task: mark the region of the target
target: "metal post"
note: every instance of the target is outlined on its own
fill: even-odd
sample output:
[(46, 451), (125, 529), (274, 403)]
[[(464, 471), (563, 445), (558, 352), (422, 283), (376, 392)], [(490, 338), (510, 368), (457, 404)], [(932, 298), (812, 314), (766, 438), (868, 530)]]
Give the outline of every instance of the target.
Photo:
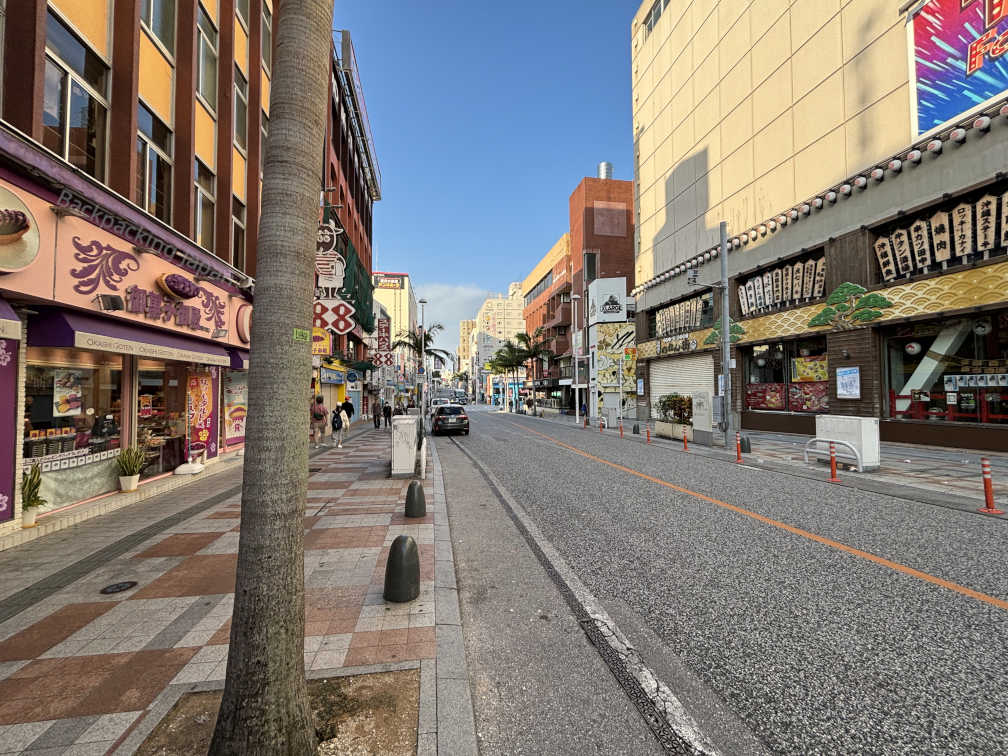
[(720, 234), (721, 292), (722, 330), (721, 336), (722, 344), (722, 369), (724, 393), (722, 404), (723, 419), (725, 426), (725, 446), (727, 447), (731, 432), (731, 400), (730, 333), (728, 273), (727, 258), (728, 254), (727, 225), (726, 221), (721, 221), (719, 226)]
[(577, 295), (572, 295), (572, 318), (571, 331), (573, 362), (572, 383), (575, 393), (575, 425), (580, 424), (579, 389), (578, 382), (578, 371), (579, 351), (576, 338), (577, 332), (577, 302), (579, 298)]

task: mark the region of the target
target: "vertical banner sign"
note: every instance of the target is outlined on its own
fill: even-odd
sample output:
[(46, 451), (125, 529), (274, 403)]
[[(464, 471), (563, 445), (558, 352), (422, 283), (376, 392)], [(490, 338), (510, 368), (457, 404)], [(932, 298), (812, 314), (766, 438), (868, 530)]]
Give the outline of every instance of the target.
[(740, 309), (743, 317), (747, 316), (749, 311), (748, 306), (748, 301), (745, 286), (738, 286), (737, 293), (740, 305)]
[(916, 265), (919, 270), (925, 270), (931, 263), (931, 251), (927, 225), (924, 220), (918, 220), (911, 226), (910, 235), (913, 248)]
[(791, 266), (787, 265), (782, 268), (782, 297), (784, 301), (790, 301), (792, 298), (792, 270)]
[(390, 331), (390, 318), (379, 318), (377, 322), (377, 346), (379, 352), (385, 352), (390, 351), (391, 346)]
[(807, 260), (804, 266), (804, 274), (803, 295), (805, 299), (811, 298), (813, 294), (815, 277), (816, 261), (814, 260)]
[(972, 254), (973, 248), (972, 230), (973, 226), (972, 217), (972, 204), (962, 203), (953, 209), (953, 236), (955, 256), (960, 257)]
[(765, 302), (763, 286), (763, 280), (761, 276), (756, 276), (752, 279), (753, 282), (756, 300), (756, 306), (759, 310), (765, 306)]
[(244, 371), (226, 371), (223, 381), (224, 411), (223, 417), (225, 442), (228, 447), (244, 443), (247, 412), (248, 378), (248, 373)]
[(755, 284), (753, 279), (749, 279), (746, 283), (746, 289), (750, 312), (755, 311), (757, 307), (755, 289)]
[(875, 253), (878, 260), (882, 276), (885, 281), (893, 281), (896, 277), (896, 272), (890, 240), (886, 237), (880, 237), (874, 244)]
[(984, 195), (977, 203), (975, 208), (976, 216), (976, 224), (977, 250), (981, 252), (989, 251), (994, 249), (996, 240), (995, 223), (997, 200), (993, 195)]
[(913, 269), (913, 261), (911, 253), (909, 236), (905, 230), (897, 230), (892, 235), (891, 240), (895, 257), (900, 274), (910, 273)]
[(780, 303), (784, 301), (782, 287), (782, 272), (779, 268), (774, 270), (772, 274), (773, 286), (773, 293), (775, 303)]
[(771, 306), (777, 302), (774, 298), (772, 273), (767, 272), (763, 274), (763, 283), (764, 299), (767, 306)]
[[(12, 401), (0, 402), (0, 425), (4, 430), (0, 435), (0, 523), (14, 518), (14, 494), (15, 472), (14, 468), (15, 450), (16, 407), (16, 402)], [(16, 397), (17, 388), (19, 342), (11, 339), (0, 339), (0, 397)]]
[(796, 262), (792, 267), (793, 274), (792, 291), (792, 297), (796, 300), (802, 298), (802, 285), (804, 274), (804, 265), (800, 262)]
[(1007, 192), (1001, 196), (1001, 237), (1000, 244), (1002, 248), (1008, 247), (1008, 192)]
[(908, 25), (911, 41), (911, 104), (914, 117), (913, 130), (917, 136), (933, 131), (992, 100), (1008, 90), (1008, 68), (1004, 57), (1008, 49), (1008, 3), (1003, 0), (927, 0), (919, 5)]
[(218, 368), (211, 368), (210, 372), (190, 373), (188, 381), (188, 397), (189, 415), (188, 420), (190, 443), (198, 442), (206, 445), (206, 458), (216, 457), (218, 449), (217, 440), (218, 431), (217, 420), (217, 405), (216, 398), (218, 383)]
[(949, 260), (951, 256), (950, 236), (949, 225), (949, 215), (945, 212), (939, 212), (930, 218), (930, 223), (934, 247), (934, 256), (936, 262), (944, 262)]
[(818, 259), (816, 262), (813, 297), (818, 299), (824, 295), (825, 288), (826, 261), (825, 256)]

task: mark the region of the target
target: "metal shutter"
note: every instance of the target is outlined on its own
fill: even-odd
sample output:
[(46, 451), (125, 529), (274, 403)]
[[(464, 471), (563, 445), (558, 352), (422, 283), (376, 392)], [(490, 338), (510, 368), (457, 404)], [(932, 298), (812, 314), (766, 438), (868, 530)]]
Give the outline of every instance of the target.
[(685, 357), (672, 357), (651, 361), (649, 368), (649, 395), (652, 407), (663, 394), (678, 394), (691, 395), (697, 391), (705, 391), (712, 395), (715, 393), (713, 352)]

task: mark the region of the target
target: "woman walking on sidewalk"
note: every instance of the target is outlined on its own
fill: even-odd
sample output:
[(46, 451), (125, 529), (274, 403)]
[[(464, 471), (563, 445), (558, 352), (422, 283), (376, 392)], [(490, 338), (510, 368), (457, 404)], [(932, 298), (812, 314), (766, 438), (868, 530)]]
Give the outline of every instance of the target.
[(372, 406), (372, 415), (374, 427), (376, 429), (380, 429), (381, 425), (382, 413), (381, 401), (375, 399)]
[[(349, 427), (350, 423), (349, 417), (345, 409), (341, 406), (338, 411), (334, 410), (334, 433), (336, 437), (337, 444), (337, 448), (342, 448), (342, 442)], [(338, 420), (338, 427), (335, 426)]]
[(310, 417), (310, 440), (312, 448), (316, 448), (320, 445), (328, 445), (324, 443), (326, 425), (329, 415), (329, 410), (324, 404), (323, 396), (317, 395), (310, 407), (309, 413)]

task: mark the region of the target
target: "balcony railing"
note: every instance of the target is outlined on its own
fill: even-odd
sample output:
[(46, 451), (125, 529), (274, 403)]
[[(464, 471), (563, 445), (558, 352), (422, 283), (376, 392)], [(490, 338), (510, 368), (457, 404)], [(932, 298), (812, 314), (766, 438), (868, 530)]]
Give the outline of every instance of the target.
[(554, 311), (552, 316), (547, 317), (544, 323), (544, 327), (551, 328), (561, 325), (569, 324), (571, 321), (571, 307), (570, 303), (564, 303)]

